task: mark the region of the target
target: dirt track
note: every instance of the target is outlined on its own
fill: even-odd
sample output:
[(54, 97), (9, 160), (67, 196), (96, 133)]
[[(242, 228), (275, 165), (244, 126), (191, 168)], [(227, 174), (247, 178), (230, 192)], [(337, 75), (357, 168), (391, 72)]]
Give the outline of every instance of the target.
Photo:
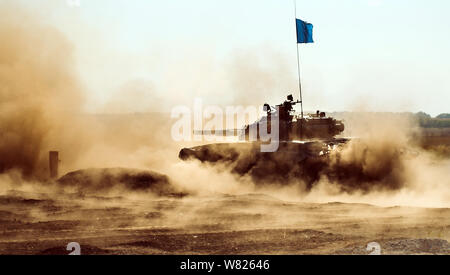
[(11, 192), (0, 197), (0, 254), (69, 254), (65, 249), (69, 242), (80, 242), (82, 254), (368, 254), (366, 247), (369, 242), (379, 242), (383, 254), (450, 254), (450, 209), (428, 209), (401, 207), (384, 208), (363, 204), (348, 204), (338, 203), (318, 204), (286, 202), (264, 195), (218, 196), (177, 199), (161, 198), (81, 197), (77, 195), (60, 195), (57, 200), (48, 199), (47, 195), (31, 193)]

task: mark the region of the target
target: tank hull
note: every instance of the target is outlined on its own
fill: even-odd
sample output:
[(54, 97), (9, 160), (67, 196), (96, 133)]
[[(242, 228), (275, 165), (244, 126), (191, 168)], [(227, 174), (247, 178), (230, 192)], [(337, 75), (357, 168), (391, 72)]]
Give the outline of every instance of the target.
[(245, 142), (212, 144), (182, 149), (179, 154), (179, 158), (186, 161), (191, 160), (197, 160), (212, 165), (224, 165), (229, 167), (232, 172), (241, 176), (248, 176), (252, 178), (253, 182), (260, 184), (288, 181), (295, 179), (300, 179), (309, 185), (311, 185), (318, 180), (323, 169), (327, 167), (329, 154), (334, 150), (338, 150), (350, 140), (343, 138), (341, 139), (319, 140), (303, 142), (297, 141), (292, 141), (280, 142), (278, 151), (271, 153), (265, 153), (260, 150), (261, 142)]

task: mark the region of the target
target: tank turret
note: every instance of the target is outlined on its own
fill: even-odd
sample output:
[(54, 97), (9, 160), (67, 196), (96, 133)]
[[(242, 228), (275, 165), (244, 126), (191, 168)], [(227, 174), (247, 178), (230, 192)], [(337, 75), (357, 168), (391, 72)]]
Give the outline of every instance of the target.
[[(343, 122), (327, 116), (325, 112), (318, 111), (314, 114), (309, 114), (305, 116), (296, 114), (293, 107), (300, 102), (298, 101), (294, 101), (292, 95), (289, 95), (286, 101), (274, 107), (270, 107), (267, 103), (263, 105), (268, 115), (255, 122), (258, 126), (263, 119), (267, 121), (268, 132), (270, 133), (272, 126), (271, 126), (273, 119), (278, 119), (279, 123), (279, 137), (280, 141), (308, 140), (313, 139), (331, 139), (342, 133), (345, 128)], [(243, 133), (245, 134), (240, 137), (241, 140), (249, 141), (251, 125), (245, 125)]]

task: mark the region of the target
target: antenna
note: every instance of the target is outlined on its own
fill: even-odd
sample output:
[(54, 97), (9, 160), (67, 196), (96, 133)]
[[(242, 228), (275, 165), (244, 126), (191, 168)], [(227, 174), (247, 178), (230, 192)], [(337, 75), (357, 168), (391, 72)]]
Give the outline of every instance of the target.
[[(300, 63), (299, 58), (299, 48), (297, 41), (298, 42), (296, 39), (297, 62), (298, 68), (298, 76), (299, 90), (301, 109), (301, 118), (303, 119), (304, 116), (303, 109), (302, 90), (301, 79)], [(297, 22), (297, 9), (296, 0), (294, 0), (294, 7), (295, 21), (296, 31), (296, 35), (298, 35)]]

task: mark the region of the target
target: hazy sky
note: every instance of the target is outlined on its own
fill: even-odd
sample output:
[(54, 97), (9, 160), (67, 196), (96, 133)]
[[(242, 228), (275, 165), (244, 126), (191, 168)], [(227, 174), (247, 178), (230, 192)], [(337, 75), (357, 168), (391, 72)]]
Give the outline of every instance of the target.
[[(244, 68), (248, 75), (256, 70), (250, 63), (254, 62), (266, 69), (271, 80), (271, 92), (265, 91), (269, 101), (284, 99), (288, 89), (296, 95), (296, 52), (293, 0), (80, 0), (80, 6), (69, 7), (66, 0), (15, 0), (50, 24), (61, 30), (73, 43), (77, 61), (77, 68), (88, 95), (87, 110), (95, 110), (128, 87), (139, 87), (143, 103), (160, 98), (170, 102), (190, 104), (190, 97), (201, 95), (209, 102), (218, 102), (222, 97), (227, 104), (240, 104), (233, 101), (234, 91), (227, 78), (231, 70)], [(347, 110), (398, 111), (425, 111), (433, 115), (450, 111), (450, 0), (297, 0), (297, 16), (314, 24), (314, 44), (300, 45), (300, 50), (305, 106), (309, 111), (319, 108), (331, 111)], [(266, 75), (257, 70), (258, 76), (250, 80), (259, 83), (258, 77)]]

